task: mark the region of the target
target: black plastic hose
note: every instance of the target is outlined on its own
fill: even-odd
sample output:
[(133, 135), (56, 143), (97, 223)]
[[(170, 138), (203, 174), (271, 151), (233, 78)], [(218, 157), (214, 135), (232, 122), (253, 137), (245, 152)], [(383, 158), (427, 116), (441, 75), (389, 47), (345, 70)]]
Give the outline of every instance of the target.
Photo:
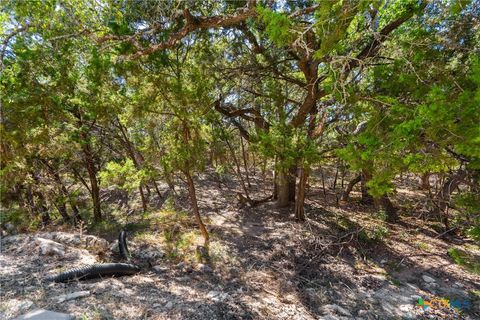
[(138, 273), (141, 269), (137, 266), (132, 264), (120, 263), (106, 263), (102, 264), (96, 264), (72, 269), (54, 276), (47, 277), (46, 280), (52, 282), (66, 282), (74, 280), (82, 280), (103, 277), (119, 276), (132, 275)]
[(120, 233), (118, 238), (119, 250), (121, 257), (128, 261), (129, 263), (130, 259), (130, 256), (127, 245), (126, 238), (126, 233), (123, 229)]

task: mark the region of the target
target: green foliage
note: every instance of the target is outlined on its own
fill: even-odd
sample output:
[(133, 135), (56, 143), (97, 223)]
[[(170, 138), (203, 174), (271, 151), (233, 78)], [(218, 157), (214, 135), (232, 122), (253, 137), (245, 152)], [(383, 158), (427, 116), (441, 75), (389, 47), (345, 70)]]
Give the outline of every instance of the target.
[(290, 43), (293, 39), (293, 35), (291, 31), (292, 23), (286, 14), (273, 11), (271, 9), (262, 7), (261, 5), (257, 5), (257, 11), (259, 16), (259, 20), (263, 22), (266, 26), (265, 32), (273, 43), (280, 47), (284, 46)]
[(385, 227), (380, 225), (376, 225), (372, 228), (366, 229), (362, 229), (359, 233), (358, 235), (360, 240), (370, 244), (374, 244), (383, 241), (383, 240), (388, 234), (388, 228)]
[(316, 12), (317, 21), (315, 25), (317, 33), (320, 39), (320, 47), (315, 54), (319, 59), (328, 54), (335, 49), (340, 50), (342, 47), (342, 40), (346, 38), (349, 27), (356, 18), (357, 13), (362, 11), (369, 6), (370, 2), (374, 3), (376, 1), (361, 1), (360, 3), (353, 1), (331, 0), (333, 1), (320, 1), (318, 10)]
[(299, 128), (292, 128), (282, 123), (274, 123), (268, 132), (261, 132), (256, 138), (256, 142), (254, 146), (255, 150), (267, 158), (276, 158), (277, 169), (288, 169), (294, 165), (298, 165), (306, 168), (320, 159), (318, 150), (318, 146), (313, 139), (312, 139)]
[(470, 192), (457, 195), (454, 200), (455, 205), (461, 210), (456, 219), (459, 227), (473, 240), (479, 242), (480, 240), (480, 194), (471, 192)]
[(131, 159), (127, 159), (119, 163), (112, 161), (106, 164), (105, 168), (98, 174), (102, 182), (103, 183), (109, 185), (115, 185), (118, 187), (127, 191), (132, 191), (136, 189), (145, 181), (146, 175), (145, 170), (137, 170), (132, 160)]
[(480, 274), (480, 262), (475, 256), (470, 254), (463, 250), (456, 248), (450, 248), (448, 251), (449, 256), (453, 259), (455, 263), (464, 267), (469, 271), (476, 274)]

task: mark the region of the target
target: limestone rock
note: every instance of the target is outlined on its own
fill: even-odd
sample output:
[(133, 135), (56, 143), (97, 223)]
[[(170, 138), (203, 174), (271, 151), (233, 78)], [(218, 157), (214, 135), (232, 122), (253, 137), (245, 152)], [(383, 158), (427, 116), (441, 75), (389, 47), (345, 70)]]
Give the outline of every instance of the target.
[(322, 307), (321, 308), (321, 312), (322, 310), (323, 314), (329, 314), (336, 313), (340, 315), (351, 317), (352, 316), (350, 312), (344, 308), (338, 305), (334, 304), (329, 304)]
[(65, 255), (65, 247), (61, 244), (57, 242), (47, 239), (38, 237), (35, 239), (35, 243), (39, 246), (41, 255), (49, 255), (53, 256), (54, 255), (62, 257), (66, 256)]
[(47, 320), (45, 319), (52, 320), (73, 320), (74, 318), (73, 316), (68, 314), (49, 311), (44, 309), (37, 309), (33, 311), (19, 317), (15, 318), (15, 320)]
[(429, 283), (433, 283), (437, 281), (433, 278), (427, 275), (422, 275), (422, 279), (426, 282)]
[(158, 265), (157, 265), (153, 267), (153, 270), (158, 273), (163, 273), (168, 271), (169, 269), (169, 268), (164, 266)]
[(57, 299), (58, 303), (60, 303), (66, 301), (72, 300), (89, 296), (91, 294), (90, 291), (77, 291), (79, 292), (75, 292), (68, 294), (59, 296)]

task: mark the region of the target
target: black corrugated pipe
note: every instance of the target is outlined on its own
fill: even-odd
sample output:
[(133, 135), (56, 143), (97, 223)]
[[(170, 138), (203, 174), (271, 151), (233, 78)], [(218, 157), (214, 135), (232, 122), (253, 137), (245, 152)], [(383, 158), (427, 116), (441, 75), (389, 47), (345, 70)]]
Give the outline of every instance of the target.
[[(72, 269), (53, 276), (47, 277), (45, 281), (56, 282), (66, 282), (76, 280), (82, 280), (96, 278), (100, 277), (119, 276), (132, 275), (137, 273), (141, 270), (139, 267), (133, 264), (123, 263), (104, 263), (102, 264), (96, 264)], [(129, 262), (130, 260), (130, 256), (127, 245), (126, 238), (126, 233), (123, 229), (119, 234), (118, 241), (120, 255)]]
[(137, 266), (132, 264), (120, 263), (105, 263), (101, 264), (96, 264), (72, 269), (54, 276), (47, 277), (46, 280), (52, 282), (66, 282), (76, 280), (83, 280), (101, 277), (117, 276), (132, 275), (138, 273), (141, 269)]
[(128, 261), (129, 262), (130, 260), (130, 256), (126, 240), (126, 233), (123, 229), (120, 233), (118, 238), (119, 250), (121, 257)]

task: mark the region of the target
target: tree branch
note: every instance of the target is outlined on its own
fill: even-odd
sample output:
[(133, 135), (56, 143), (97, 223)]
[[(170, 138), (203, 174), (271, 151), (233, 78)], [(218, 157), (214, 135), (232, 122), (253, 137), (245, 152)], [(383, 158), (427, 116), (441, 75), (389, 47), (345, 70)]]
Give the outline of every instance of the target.
[[(131, 60), (154, 53), (158, 51), (174, 47), (176, 45), (189, 34), (195, 31), (209, 28), (230, 27), (240, 24), (248, 18), (257, 16), (256, 7), (256, 0), (250, 0), (245, 7), (236, 10), (234, 14), (230, 15), (223, 15), (207, 17), (197, 17), (192, 15), (187, 8), (183, 12), (185, 23), (183, 27), (169, 36), (167, 40), (140, 50), (133, 54), (127, 56), (124, 58)], [(101, 43), (107, 41), (125, 41), (132, 42), (137, 36), (120, 37), (110, 35), (97, 40)]]

